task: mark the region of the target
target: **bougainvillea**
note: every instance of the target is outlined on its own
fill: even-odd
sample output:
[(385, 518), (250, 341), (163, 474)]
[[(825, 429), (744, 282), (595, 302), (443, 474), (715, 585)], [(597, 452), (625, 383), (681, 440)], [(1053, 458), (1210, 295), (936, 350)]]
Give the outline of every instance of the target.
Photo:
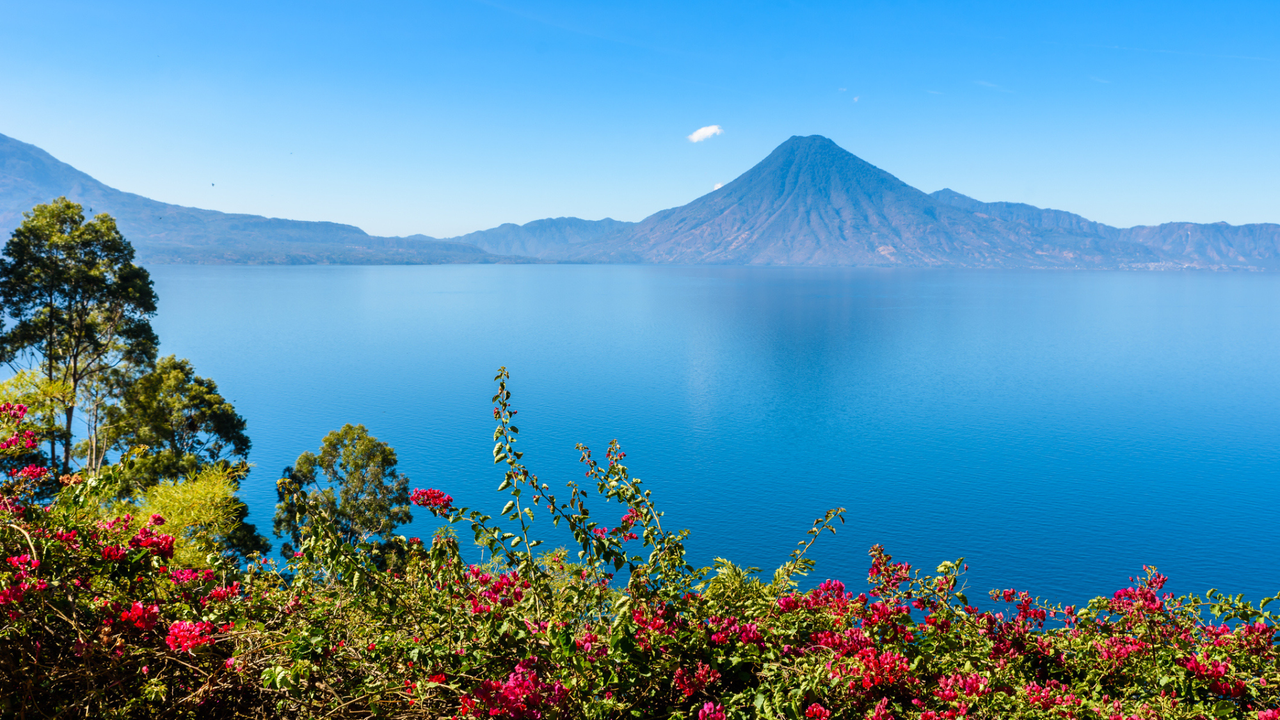
[[(10, 476), (0, 498), (0, 610), (0, 715), (155, 717), (657, 718), (736, 720), (743, 718), (922, 720), (996, 718), (1134, 720), (1221, 718), (1280, 720), (1280, 670), (1276, 620), (1263, 606), (1220, 594), (1176, 596), (1163, 590), (1167, 579), (1151, 567), (1114, 594), (1080, 608), (1053, 604), (1008, 587), (995, 591), (981, 609), (962, 593), (963, 560), (943, 562), (930, 574), (896, 561), (880, 546), (871, 547), (866, 585), (846, 581), (800, 582), (814, 568), (806, 550), (843, 517), (837, 509), (816, 520), (805, 541), (770, 579), (721, 561), (715, 568), (694, 568), (684, 559), (684, 533), (666, 529), (650, 492), (629, 474), (615, 442), (601, 465), (580, 447), (587, 483), (554, 491), (523, 465), (504, 371), (495, 398), (495, 463), (503, 468), (507, 504), (495, 517), (460, 506), (440, 489), (415, 490), (411, 501), (444, 520), (432, 542), (398, 539), (391, 546), (345, 544), (322, 518), (309, 518), (297, 555), (283, 565), (257, 558), (244, 567), (168, 568), (176, 526), (163, 518), (101, 517), (102, 508), (67, 493), (43, 507), (24, 491), (37, 471)], [(540, 551), (535, 520), (569, 528), (574, 548)], [(464, 561), (454, 528), (464, 528), (493, 558), (483, 566)], [(0, 405), (5, 438), (24, 438), (21, 413)], [(618, 503), (617, 526), (596, 523), (587, 503)]]

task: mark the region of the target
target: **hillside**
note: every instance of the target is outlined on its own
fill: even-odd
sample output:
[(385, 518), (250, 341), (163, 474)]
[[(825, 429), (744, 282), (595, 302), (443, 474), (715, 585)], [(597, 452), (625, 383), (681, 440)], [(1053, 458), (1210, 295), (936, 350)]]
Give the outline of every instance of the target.
[(112, 188), (35, 147), (0, 134), (0, 237), (6, 238), (22, 221), (22, 213), (62, 195), (83, 205), (87, 215), (105, 212), (115, 217), (123, 234), (135, 247), (140, 263), (311, 264), (322, 263), (361, 264), (510, 262), (526, 260), (494, 256), (471, 244), (436, 240), (422, 236), (403, 238), (374, 237), (353, 226), (327, 222), (307, 222), (219, 212), (167, 204)]

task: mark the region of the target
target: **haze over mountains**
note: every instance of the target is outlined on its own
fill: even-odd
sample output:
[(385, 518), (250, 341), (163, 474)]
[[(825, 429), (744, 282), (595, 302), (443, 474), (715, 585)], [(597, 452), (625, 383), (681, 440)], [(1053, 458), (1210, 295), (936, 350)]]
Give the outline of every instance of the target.
[(603, 262), (749, 265), (819, 265), (901, 267), (1280, 270), (1280, 224), (1243, 225), (1178, 223), (1118, 229), (1065, 212), (1012, 203), (984, 203), (947, 189), (927, 195), (851, 154), (822, 136), (792, 137), (734, 181), (684, 206), (661, 211), (637, 223), (559, 218), (503, 226), (446, 240), (425, 237), (379, 238), (350, 225), (274, 219), (173, 206), (112, 189), (33, 146), (0, 135), (0, 232), (6, 237), (31, 207), (64, 194), (96, 212), (111, 212), (144, 263), (288, 263)]

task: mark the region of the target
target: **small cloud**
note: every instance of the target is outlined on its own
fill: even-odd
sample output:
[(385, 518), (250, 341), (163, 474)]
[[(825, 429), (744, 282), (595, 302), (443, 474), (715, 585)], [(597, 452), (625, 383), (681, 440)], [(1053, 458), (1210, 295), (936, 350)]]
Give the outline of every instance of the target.
[(940, 95), (944, 93), (942, 93), (938, 91), (932, 90), (926, 90), (926, 92), (930, 94)]
[(839, 92), (846, 92), (847, 90), (847, 88), (839, 88)]
[(856, 96), (853, 98), (853, 102), (858, 102), (860, 96)]
[(1000, 92), (1009, 93), (1014, 92), (998, 85), (987, 81), (980, 80), (978, 81), (974, 81), (977, 85), (995, 90)]
[(713, 191), (717, 190), (723, 187), (725, 183), (715, 183), (713, 187)]
[(718, 125), (710, 125), (698, 129), (687, 137), (690, 142), (697, 143), (714, 136), (723, 134), (723, 129)]

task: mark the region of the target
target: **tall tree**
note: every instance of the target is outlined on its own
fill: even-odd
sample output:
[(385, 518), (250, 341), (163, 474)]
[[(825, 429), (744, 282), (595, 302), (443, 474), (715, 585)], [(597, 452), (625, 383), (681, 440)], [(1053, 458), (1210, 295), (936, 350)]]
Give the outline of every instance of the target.
[(325, 436), (318, 456), (309, 452), (301, 454), (293, 467), (286, 468), (277, 486), (279, 499), (274, 524), (275, 535), (291, 539), (282, 546), (282, 553), (288, 557), (293, 551), (293, 543), (299, 542), (303, 523), (321, 521), (331, 522), (341, 538), (349, 543), (376, 538), (387, 541), (396, 527), (413, 519), (409, 506), (408, 477), (396, 473), (397, 457), (392, 448), (369, 434), (364, 425), (348, 425)]
[[(146, 489), (165, 479), (176, 480), (197, 473), (205, 466), (219, 464), (244, 466), (251, 447), (244, 420), (220, 393), (215, 381), (197, 375), (190, 361), (170, 355), (159, 360), (151, 371), (124, 385), (118, 404), (105, 406), (99, 444), (115, 450), (143, 449), (135, 456), (130, 475), (134, 489)], [(91, 439), (81, 443), (85, 454), (92, 453)]]
[(13, 233), (0, 258), (0, 302), (14, 324), (0, 336), (0, 357), (12, 366), (29, 357), (47, 381), (64, 383), (70, 390), (70, 399), (62, 406), (62, 434), (50, 440), (50, 460), (56, 473), (70, 472), (76, 401), (86, 383), (123, 364), (147, 366), (154, 362), (158, 340), (148, 321), (155, 313), (157, 300), (148, 272), (134, 264), (134, 249), (118, 230), (112, 217), (102, 213), (86, 223), (81, 206), (63, 197), (24, 214), (24, 222)]

